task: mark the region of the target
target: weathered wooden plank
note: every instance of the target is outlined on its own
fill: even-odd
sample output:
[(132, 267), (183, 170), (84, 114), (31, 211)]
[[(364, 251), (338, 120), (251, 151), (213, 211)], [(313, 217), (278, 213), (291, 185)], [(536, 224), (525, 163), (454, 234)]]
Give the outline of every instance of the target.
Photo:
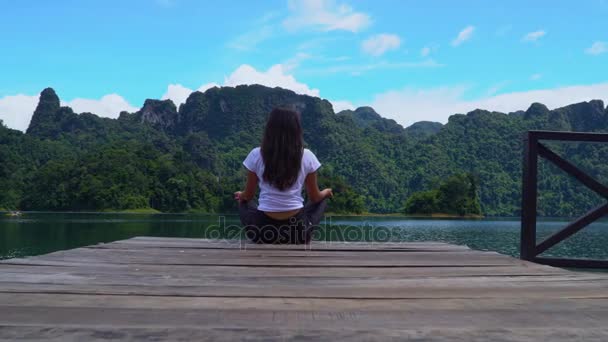
[[(308, 266), (312, 267), (343, 266), (371, 267), (382, 266), (388, 267), (405, 266), (474, 266), (506, 266), (520, 265), (526, 262), (492, 252), (460, 253), (409, 252), (400, 254), (390, 253), (377, 253), (372, 256), (355, 252), (333, 252), (329, 254), (317, 251), (295, 251), (291, 252), (281, 251), (218, 250), (206, 251), (181, 251), (177, 252), (162, 250), (100, 250), (81, 248), (69, 251), (56, 252), (40, 257), (33, 257), (19, 261), (23, 263), (35, 263), (41, 261), (54, 261), (79, 263), (148, 264), (183, 265), (219, 265), (242, 266)], [(4, 263), (13, 263), (16, 261), (8, 260)]]
[(125, 265), (105, 264), (100, 266), (87, 264), (67, 267), (63, 266), (43, 266), (23, 264), (5, 264), (1, 266), (2, 274), (8, 274), (12, 273), (25, 274), (53, 275), (59, 277), (63, 275), (86, 276), (119, 276), (124, 275), (145, 276), (149, 275), (161, 277), (193, 278), (234, 277), (313, 277), (376, 278), (380, 277), (388, 279), (448, 277), (493, 277), (508, 276), (512, 277), (566, 275), (574, 276), (572, 272), (557, 268), (533, 264), (527, 264), (520, 266), (476, 267), (459, 266), (451, 267), (391, 267), (387, 268), (379, 267), (314, 267), (256, 267), (234, 266), (144, 265)]
[(539, 277), (557, 275), (564, 275), (575, 276), (571, 272), (557, 268), (528, 266), (466, 267), (402, 267), (378, 268), (368, 267), (363, 268), (355, 267), (328, 267), (324, 268), (312, 267), (276, 267), (198, 266), (148, 265), (113, 265), (95, 266), (83, 265), (70, 267), (27, 265), (22, 264), (12, 265), (6, 264), (1, 266), (3, 274), (31, 274), (60, 276), (64, 275), (85, 276), (118, 276), (125, 275), (144, 276), (149, 275), (163, 277), (167, 276), (181, 278), (247, 277), (311, 277), (321, 278), (325, 277), (362, 278), (425, 278), (448, 277), (499, 277), (503, 276), (518, 277), (532, 276)]
[(500, 258), (506, 260), (515, 260), (512, 258), (495, 252), (469, 251), (440, 251), (412, 250), (408, 251), (394, 250), (390, 252), (382, 251), (369, 251), (364, 252), (356, 250), (293, 250), (271, 249), (262, 250), (258, 249), (211, 249), (203, 248), (199, 249), (183, 248), (113, 248), (109, 249), (103, 248), (79, 248), (73, 250), (49, 254), (43, 258), (50, 256), (63, 255), (75, 256), (79, 255), (102, 256), (129, 255), (135, 254), (140, 255), (177, 256), (183, 257), (204, 255), (211, 257), (216, 256), (221, 257), (227, 255), (239, 257), (269, 257), (273, 256), (289, 258), (304, 257), (358, 258), (363, 259), (369, 259), (372, 253), (374, 259), (382, 258), (391, 259), (430, 257), (437, 258), (443, 257), (448, 258), (454, 257), (461, 258)]
[[(111, 263), (125, 265), (157, 265), (224, 266), (255, 267), (353, 267), (353, 260), (296, 260), (292, 261), (286, 260), (276, 260), (268, 258), (262, 259), (241, 258), (227, 259), (214, 259), (186, 260), (178, 258), (168, 258), (161, 260), (152, 258), (138, 257), (134, 257), (126, 259), (109, 258), (105, 259), (65, 257), (61, 258), (49, 258), (49, 260), (42, 260), (30, 259), (9, 263), (13, 264), (52, 265), (62, 266), (85, 265), (102, 265), (105, 263)], [(494, 266), (498, 267), (519, 265), (515, 262), (505, 262), (501, 260), (445, 260), (422, 259), (408, 260), (380, 260), (372, 259), (370, 260), (358, 260), (359, 265), (357, 267), (363, 268), (370, 267), (382, 267), (386, 268), (403, 267), (456, 267), (459, 265), (473, 267), (485, 267)]]
[[(111, 276), (100, 276), (95, 274), (81, 275), (63, 273), (57, 274), (38, 274), (15, 272), (4, 272), (0, 280), (0, 291), (3, 283), (46, 283), (70, 285), (93, 285), (176, 286), (204, 286), (211, 285), (220, 287), (225, 286), (238, 286), (251, 287), (253, 283), (257, 286), (297, 286), (302, 283), (308, 286), (342, 286), (349, 289), (355, 281), (357, 287), (366, 286), (388, 285), (401, 286), (421, 286), (430, 282), (448, 287), (465, 285), (469, 287), (475, 287), (479, 284), (485, 285), (490, 281), (485, 277), (481, 276), (471, 277), (381, 277), (320, 277), (312, 276), (270, 277), (231, 275), (207, 276), (203, 275), (183, 276), (173, 276), (154, 274), (115, 274)], [(491, 278), (492, 286), (514, 283), (518, 285), (541, 282), (545, 285), (550, 282), (557, 282), (561, 285), (569, 282), (579, 284), (584, 281), (608, 285), (608, 277), (600, 275), (591, 274), (582, 276), (560, 274), (539, 276), (528, 275), (520, 277), (504, 276), (496, 276)]]
[(322, 260), (384, 260), (416, 260), (421, 259), (444, 260), (469, 260), (473, 259), (480, 260), (499, 260), (505, 263), (514, 263), (521, 264), (521, 261), (493, 252), (434, 252), (418, 251), (402, 252), (394, 251), (390, 253), (380, 252), (371, 252), (363, 253), (356, 251), (323, 251), (315, 250), (311, 251), (255, 250), (215, 249), (178, 249), (174, 250), (162, 249), (103, 249), (79, 248), (74, 250), (57, 252), (48, 254), (43, 257), (35, 257), (31, 259), (44, 259), (48, 260), (59, 257), (80, 257), (101, 259), (131, 257), (156, 257), (160, 259), (176, 257), (181, 259), (218, 258), (248, 259), (267, 258), (295, 259), (297, 260), (318, 258)]
[(447, 285), (438, 284), (433, 281), (423, 281), (408, 283), (387, 281), (379, 284), (360, 284), (353, 282), (347, 286), (314, 285), (310, 284), (264, 286), (257, 284), (234, 286), (200, 285), (193, 284), (181, 286), (129, 285), (102, 285), (39, 283), (15, 283), (5, 282), (0, 284), (0, 293), (52, 293), (106, 295), (186, 296), (231, 297), (288, 298), (311, 298), (380, 299), (469, 298), (608, 298), (608, 283), (595, 281), (580, 281), (562, 284), (557, 282), (527, 282), (499, 283), (493, 286), (487, 282), (468, 285), (464, 282), (460, 284), (451, 283)]
[(257, 341), (312, 341), (316, 340), (327, 341), (402, 341), (406, 340), (451, 342), (462, 341), (511, 341), (515, 342), (540, 341), (565, 342), (581, 341), (604, 342), (608, 333), (608, 328), (587, 328), (573, 327), (563, 328), (557, 327), (549, 329), (537, 328), (456, 328), (430, 327), (406, 329), (383, 329), (365, 328), (347, 329), (343, 328), (323, 329), (316, 328), (300, 329), (274, 327), (270, 328), (209, 327), (163, 327), (159, 328), (151, 327), (125, 328), (99, 325), (90, 327), (46, 325), (26, 326), (0, 325), (0, 339), (21, 340), (27, 335), (28, 340), (59, 341), (88, 341), (131, 340), (154, 341), (162, 340), (179, 341), (238, 341), (242, 340)]
[[(71, 259), (67, 260), (48, 260), (27, 258), (29, 259), (10, 259), (2, 265), (44, 266), (65, 267), (106, 267), (111, 268), (132, 266), (138, 268), (142, 268), (150, 266), (165, 267), (187, 267), (194, 268), (199, 267), (203, 268), (216, 267), (240, 267), (253, 268), (257, 267), (265, 269), (274, 268), (281, 270), (288, 268), (305, 268), (312, 269), (331, 268), (335, 269), (342, 268), (356, 268), (360, 269), (371, 268), (385, 269), (404, 268), (455, 268), (462, 267), (455, 263), (448, 264), (442, 263), (426, 263), (422, 260), (417, 260), (412, 263), (401, 263), (396, 265), (388, 264), (369, 263), (359, 266), (354, 266), (350, 264), (335, 263), (324, 265), (309, 263), (295, 265), (287, 263), (257, 264), (249, 262), (241, 263), (222, 262), (218, 264), (206, 262), (192, 263), (177, 263), (131, 262), (125, 261), (113, 263), (108, 263), (108, 261), (90, 260), (75, 260)], [(479, 264), (468, 262), (464, 267), (502, 267), (525, 266), (522, 264), (503, 264), (499, 263)]]
[(212, 244), (176, 243), (146, 242), (134, 241), (129, 243), (117, 242), (84, 247), (91, 249), (157, 249), (161, 250), (165, 249), (174, 250), (180, 249), (189, 250), (189, 249), (198, 250), (231, 249), (264, 251), (268, 250), (275, 251), (348, 251), (364, 253), (369, 252), (450, 252), (469, 252), (471, 250), (465, 246), (458, 246), (458, 248), (452, 248), (440, 246), (419, 246), (397, 247), (369, 246), (329, 245), (320, 245), (314, 244), (309, 246), (303, 245), (273, 245), (251, 244), (218, 243)]
[(485, 310), (489, 309), (502, 310), (518, 310), (526, 307), (533, 311), (538, 310), (552, 310), (557, 314), (563, 311), (580, 311), (587, 308), (598, 309), (604, 309), (608, 307), (608, 298), (595, 298), (591, 299), (579, 298), (561, 299), (549, 298), (513, 298), (507, 301), (502, 299), (482, 298), (473, 300), (469, 299), (426, 299), (422, 300), (400, 299), (365, 299), (297, 298), (211, 297), (147, 296), (127, 295), (92, 295), (17, 293), (0, 293), (0, 302), (4, 306), (78, 307), (111, 308), (165, 309), (170, 308), (195, 309), (259, 309), (281, 311), (316, 310), (329, 311), (344, 310), (389, 311), (448, 310)]
[(392, 244), (349, 243), (313, 244), (311, 251), (304, 246), (269, 246), (235, 242), (189, 239), (136, 238), (128, 240), (23, 259), (0, 261), (0, 339), (27, 339), (86, 340), (123, 339), (216, 340), (252, 339), (265, 340), (308, 339), (401, 340), (408, 337), (427, 340), (538, 340), (567, 341), (579, 339), (603, 341), (608, 338), (608, 275), (600, 273), (577, 273), (522, 261), (492, 252), (473, 251), (466, 247), (435, 243)]
[(87, 326), (142, 327), (156, 326), (161, 327), (197, 327), (290, 328), (295, 329), (334, 328), (338, 325), (343, 329), (359, 329), (362, 323), (378, 329), (412, 329), (424, 327), (440, 326), (444, 328), (475, 328), (496, 329), (537, 328), (541, 326), (545, 329), (583, 326), (591, 329), (606, 328), (605, 318), (608, 313), (608, 307), (600, 307), (586, 308), (584, 316), (578, 311), (565, 309), (557, 315), (550, 315), (556, 312), (551, 308), (538, 308), (529, 310), (484, 308), (422, 309), (410, 311), (400, 310), (342, 310), (338, 308), (327, 310), (274, 310), (245, 308), (227, 309), (199, 309), (167, 308), (154, 310), (135, 308), (55, 307), (29, 306), (4, 306), (0, 318), (0, 325), (26, 325), (30, 324)]
[[(328, 243), (334, 245), (363, 246), (368, 246), (372, 245), (377, 246), (395, 247), (422, 246), (434, 246), (455, 247), (459, 247), (458, 245), (437, 241), (426, 241), (400, 242), (382, 241), (318, 241), (316, 240), (311, 242), (311, 245), (323, 245)], [(235, 243), (243, 243), (261, 246), (277, 246), (273, 245), (255, 244), (245, 239), (241, 240), (237, 239), (216, 239), (194, 238), (172, 237), (137, 236), (128, 239), (116, 241), (117, 242), (126, 243), (136, 241), (158, 241), (163, 242), (188, 243), (198, 243), (202, 244), (215, 243), (224, 243), (228, 242)]]
[(334, 241), (314, 241), (309, 245), (274, 245), (256, 244), (246, 240), (221, 239), (217, 240), (203, 239), (175, 238), (141, 237), (135, 237), (130, 239), (118, 241), (102, 245), (121, 244), (158, 247), (169, 246), (198, 247), (204, 248), (209, 247), (245, 248), (266, 249), (289, 249), (287, 250), (300, 249), (304, 250), (311, 249), (342, 249), (365, 250), (371, 249), (382, 250), (400, 249), (400, 250), (423, 249), (436, 249), (448, 251), (471, 250), (466, 246), (456, 245), (439, 242), (356, 242)]

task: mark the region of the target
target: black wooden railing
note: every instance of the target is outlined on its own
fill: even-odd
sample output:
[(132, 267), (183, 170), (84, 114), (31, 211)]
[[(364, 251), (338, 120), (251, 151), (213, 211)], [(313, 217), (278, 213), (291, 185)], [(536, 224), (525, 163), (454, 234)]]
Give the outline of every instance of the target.
[(552, 141), (591, 142), (608, 142), (608, 134), (592, 133), (541, 131), (529, 131), (524, 139), (523, 181), (522, 196), (520, 257), (522, 259), (544, 264), (561, 267), (575, 267), (608, 268), (608, 260), (574, 259), (539, 257), (541, 253), (561, 242), (603, 216), (608, 214), (608, 203), (596, 207), (547, 238), (538, 245), (536, 241), (537, 195), (537, 182), (538, 156), (547, 160), (579, 181), (587, 187), (608, 200), (608, 187), (604, 185), (552, 151), (540, 142), (541, 140)]

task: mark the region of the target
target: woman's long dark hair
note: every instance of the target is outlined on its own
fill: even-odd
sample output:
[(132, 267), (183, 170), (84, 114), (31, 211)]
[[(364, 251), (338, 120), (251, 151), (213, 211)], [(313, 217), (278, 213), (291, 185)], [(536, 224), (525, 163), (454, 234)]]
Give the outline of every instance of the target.
[(297, 112), (283, 108), (274, 108), (270, 114), (265, 129), (261, 147), (261, 153), (265, 167), (263, 178), (266, 182), (272, 185), (282, 191), (292, 186), (297, 179), (300, 171), (303, 152), (303, 134), (300, 120), (300, 116)]

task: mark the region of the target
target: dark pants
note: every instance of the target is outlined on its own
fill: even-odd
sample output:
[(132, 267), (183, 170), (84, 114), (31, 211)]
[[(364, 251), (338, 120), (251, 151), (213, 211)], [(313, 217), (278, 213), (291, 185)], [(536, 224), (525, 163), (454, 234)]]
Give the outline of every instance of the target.
[(241, 202), (239, 206), (239, 211), (241, 223), (245, 226), (245, 231), (247, 238), (256, 243), (277, 244), (308, 244), (311, 240), (315, 229), (319, 224), (327, 206), (326, 199), (316, 203), (307, 203), (296, 215), (284, 220), (276, 220), (268, 216), (262, 211), (258, 210), (256, 202), (252, 200), (247, 202)]

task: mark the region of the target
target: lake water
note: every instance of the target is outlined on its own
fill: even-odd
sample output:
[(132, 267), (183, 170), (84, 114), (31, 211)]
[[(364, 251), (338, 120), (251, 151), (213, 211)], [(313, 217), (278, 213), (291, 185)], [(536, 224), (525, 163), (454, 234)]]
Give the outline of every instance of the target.
[[(36, 255), (83, 246), (142, 236), (204, 238), (242, 238), (236, 215), (219, 216), (215, 215), (164, 214), (152, 215), (87, 213), (25, 213), (20, 217), (8, 217), (0, 212), (0, 259)], [(399, 217), (334, 217), (328, 219), (315, 238), (319, 240), (374, 241), (440, 241), (468, 246), (474, 249), (495, 251), (514, 256), (518, 256), (520, 221), (512, 218), (490, 218), (479, 220), (415, 219)], [(608, 222), (600, 220), (548, 251), (543, 255), (608, 259)], [(566, 220), (546, 219), (538, 222), (538, 240), (544, 238), (567, 224)]]

